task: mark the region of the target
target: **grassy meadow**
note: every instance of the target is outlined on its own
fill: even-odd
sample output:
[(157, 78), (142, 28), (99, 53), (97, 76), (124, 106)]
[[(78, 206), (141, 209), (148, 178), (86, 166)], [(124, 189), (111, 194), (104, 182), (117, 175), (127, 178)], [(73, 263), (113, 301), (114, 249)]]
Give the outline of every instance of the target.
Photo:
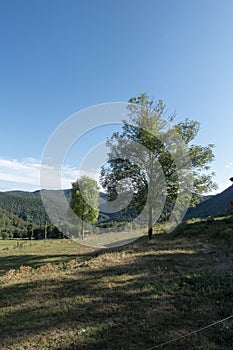
[(171, 234), (156, 234), (150, 242), (145, 236), (130, 244), (118, 248), (106, 249), (90, 248), (66, 239), (41, 241), (0, 240), (0, 298), (1, 302), (0, 333), (0, 350), (89, 349), (147, 350), (152, 349), (232, 349), (233, 339), (233, 317), (209, 327), (205, 327), (215, 322), (233, 315), (233, 217), (226, 217), (192, 221), (182, 224)]

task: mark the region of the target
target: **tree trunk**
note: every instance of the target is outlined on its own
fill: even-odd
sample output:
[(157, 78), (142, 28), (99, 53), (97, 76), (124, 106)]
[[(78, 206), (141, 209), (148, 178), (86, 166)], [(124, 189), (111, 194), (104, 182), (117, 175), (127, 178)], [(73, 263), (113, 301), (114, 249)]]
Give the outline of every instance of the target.
[(31, 235), (30, 241), (31, 240), (33, 240), (34, 236), (34, 228), (33, 223), (32, 221)]
[(151, 239), (152, 239), (153, 229), (153, 213), (152, 206), (149, 206), (149, 210), (148, 225), (148, 238)]
[(84, 237), (84, 222), (82, 219), (81, 232), (81, 238), (83, 241)]
[(44, 239), (47, 240), (47, 220), (45, 226)]

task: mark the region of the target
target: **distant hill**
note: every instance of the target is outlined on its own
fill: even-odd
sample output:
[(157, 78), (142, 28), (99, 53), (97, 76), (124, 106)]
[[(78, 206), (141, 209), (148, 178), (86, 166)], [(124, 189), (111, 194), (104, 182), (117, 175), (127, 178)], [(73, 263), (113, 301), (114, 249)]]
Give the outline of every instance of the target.
[[(24, 221), (29, 222), (33, 221), (36, 225), (45, 225), (46, 221), (48, 224), (50, 221), (48, 216), (45, 210), (43, 203), (41, 199), (41, 193), (48, 192), (49, 197), (54, 197), (56, 203), (56, 196), (57, 192), (63, 191), (68, 201), (70, 200), (71, 196), (71, 189), (66, 189), (64, 190), (38, 190), (33, 192), (21, 191), (16, 190), (14, 191), (0, 192), (0, 208), (6, 211), (10, 214), (14, 214)], [(100, 210), (104, 211), (102, 207), (103, 206), (102, 202), (107, 199), (105, 193), (100, 193)], [(111, 215), (107, 215), (103, 214), (107, 221)], [(53, 206), (56, 207), (56, 205)]]
[[(38, 190), (33, 192), (21, 191), (14, 191), (0, 192), (0, 207), (8, 212), (17, 216), (28, 223), (32, 221), (36, 224), (40, 226), (51, 222), (44, 208), (43, 203), (41, 199), (41, 193), (45, 192), (49, 192), (49, 197), (54, 198), (54, 215), (56, 215), (56, 208), (58, 213), (58, 214), (62, 212), (62, 208), (58, 208), (60, 203), (57, 203), (57, 209), (56, 206), (56, 193), (62, 191), (63, 191), (68, 201), (70, 200), (71, 196), (71, 189), (67, 189), (63, 190)], [(106, 203), (107, 198), (106, 194), (101, 192), (99, 196), (99, 201), (100, 213), (99, 222), (118, 221), (126, 221), (132, 217), (134, 211), (131, 207), (115, 213), (111, 213), (111, 203)]]
[[(21, 191), (16, 191), (0, 192), (0, 209), (3, 209), (10, 216), (14, 215), (27, 222), (32, 222), (39, 226), (43, 225), (47, 222), (49, 225), (50, 221), (45, 209), (41, 197), (41, 191), (38, 190), (33, 192)], [(206, 217), (221, 214), (227, 214), (227, 204), (229, 201), (233, 201), (233, 185), (232, 185), (221, 193), (216, 195), (205, 197), (203, 201), (195, 207), (188, 210), (184, 219), (189, 219), (195, 217)], [(118, 221), (130, 221), (135, 215), (133, 208), (129, 206), (128, 208), (117, 213), (109, 213), (107, 209), (111, 208), (111, 204), (106, 204), (107, 195), (103, 193), (100, 193), (99, 201), (100, 205), (100, 213), (99, 222)], [(71, 197), (71, 189), (66, 189), (64, 192), (67, 199), (69, 201)], [(50, 190), (52, 195), (56, 193), (56, 190)], [(49, 190), (41, 190), (45, 192)]]
[(12, 195), (24, 197), (28, 197), (32, 198), (41, 199), (41, 191), (53, 192), (57, 192), (62, 191), (64, 192), (66, 197), (69, 199), (70, 199), (71, 195), (71, 189), (66, 189), (62, 190), (37, 190), (33, 192), (23, 191), (18, 190), (2, 192), (4, 193)]
[(12, 195), (21, 196), (25, 197), (26, 196), (33, 197), (37, 198), (35, 197), (40, 197), (40, 190), (39, 190), (32, 192), (25, 191), (19, 190), (12, 190), (14, 191), (10, 191), (4, 192), (4, 193)]
[(228, 188), (222, 192), (216, 195), (212, 196), (211, 195), (209, 199), (203, 201), (195, 207), (193, 208), (189, 208), (185, 217), (185, 219), (189, 219), (195, 217), (205, 217), (212, 216), (220, 214), (226, 214), (227, 212), (227, 203), (231, 201), (233, 201), (233, 185)]
[(33, 222), (38, 225), (44, 225), (48, 219), (47, 213), (46, 213), (42, 202), (40, 196), (40, 192), (36, 193), (34, 192), (14, 191), (9, 192), (0, 192), (0, 208), (4, 209), (11, 215), (15, 215), (21, 219), (27, 222)]

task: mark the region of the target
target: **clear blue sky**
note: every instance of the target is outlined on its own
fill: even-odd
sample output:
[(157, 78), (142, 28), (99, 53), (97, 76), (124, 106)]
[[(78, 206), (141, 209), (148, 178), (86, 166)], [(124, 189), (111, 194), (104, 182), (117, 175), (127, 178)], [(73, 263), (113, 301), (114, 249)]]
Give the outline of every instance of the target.
[(65, 119), (79, 110), (96, 104), (115, 101), (126, 102), (131, 96), (138, 95), (144, 91), (158, 99), (163, 99), (171, 112), (176, 111), (178, 121), (187, 117), (200, 121), (202, 127), (197, 142), (202, 144), (215, 143), (216, 160), (212, 166), (221, 189), (230, 186), (228, 178), (233, 175), (232, 138), (233, 95), (233, 0), (147, 0), (143, 1), (133, 0), (104, 1), (100, 0), (42, 0), (38, 1), (24, 0), (0, 0), (0, 114), (1, 118), (0, 141), (0, 190), (14, 189), (37, 189), (36, 181), (39, 163), (45, 144), (53, 131)]

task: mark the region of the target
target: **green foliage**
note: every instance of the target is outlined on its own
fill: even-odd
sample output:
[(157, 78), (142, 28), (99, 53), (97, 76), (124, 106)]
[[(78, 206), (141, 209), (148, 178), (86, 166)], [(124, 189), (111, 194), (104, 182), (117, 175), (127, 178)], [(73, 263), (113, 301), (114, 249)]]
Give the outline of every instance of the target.
[(16, 215), (8, 213), (7, 211), (1, 208), (0, 209), (0, 238), (4, 239), (13, 238), (22, 238), (27, 237), (27, 234), (28, 224), (24, 221), (16, 216)]
[(82, 177), (72, 184), (72, 193), (71, 195), (70, 206), (76, 215), (80, 218), (82, 222), (81, 231), (82, 237), (84, 237), (84, 222), (88, 223), (92, 223), (97, 221), (99, 213), (99, 205), (98, 201), (99, 195), (99, 189), (98, 185), (96, 181), (86, 176), (82, 176)]
[[(63, 238), (63, 234), (51, 223), (45, 210), (40, 195), (40, 191), (32, 192), (15, 191), (11, 192), (0, 192), (0, 238), (4, 239), (11, 238), (45, 239), (45, 230), (47, 226), (47, 238)], [(66, 189), (65, 194), (69, 199), (70, 191)]]
[(4, 192), (0, 192), (0, 207), (4, 209), (10, 213), (15, 215), (25, 221), (32, 222), (32, 221), (37, 225), (43, 225), (47, 222), (49, 222), (49, 219), (45, 210), (42, 202), (40, 196), (40, 194), (36, 195), (32, 193), (24, 192), (19, 191), (19, 192), (8, 193)]
[[(202, 173), (209, 170), (209, 165), (214, 158), (213, 151), (213, 145), (203, 146), (191, 144), (199, 130), (200, 126), (198, 122), (188, 119), (175, 125), (173, 130), (167, 127), (167, 121), (174, 121), (174, 114), (166, 118), (164, 102), (160, 101), (149, 100), (147, 95), (144, 93), (138, 97), (134, 97), (129, 100), (129, 110), (130, 122), (123, 121), (122, 132), (113, 133), (112, 137), (106, 142), (109, 149), (109, 157), (108, 164), (102, 168), (101, 175), (101, 184), (108, 191), (110, 201), (117, 197), (117, 186), (125, 192), (129, 191), (133, 191), (133, 204), (137, 216), (146, 205), (148, 213), (148, 232), (150, 239), (152, 234), (151, 228), (153, 224), (152, 220), (153, 212), (160, 204), (164, 196), (164, 187), (161, 183), (162, 176), (165, 177), (166, 187), (166, 202), (162, 217), (168, 218), (172, 212), (175, 204), (181, 210), (185, 201), (187, 201), (187, 193), (183, 193), (178, 202), (179, 182), (193, 180), (193, 188), (192, 205), (197, 202), (202, 194), (216, 187), (212, 180), (212, 174)], [(171, 152), (171, 148), (177, 148), (177, 154), (180, 162), (184, 162), (180, 167), (183, 172), (178, 174), (178, 170)], [(190, 154), (192, 166), (192, 171), (190, 172), (187, 167), (185, 154)], [(163, 175), (159, 172), (158, 163), (162, 168)], [(181, 137), (187, 149), (180, 142)]]
[[(13, 214), (8, 213), (5, 209), (0, 208), (0, 239), (18, 238), (41, 239), (45, 239), (45, 231), (46, 227), (44, 225), (42, 226), (35, 225), (34, 223), (30, 223), (23, 220)], [(47, 237), (48, 239), (52, 238), (55, 239), (59, 238), (63, 238), (63, 234), (52, 224), (47, 226)], [(33, 237), (31, 236), (33, 231)]]
[[(33, 233), (33, 238), (37, 240), (44, 239), (45, 239), (45, 237), (48, 239), (60, 239), (64, 238), (63, 234), (55, 225), (51, 224), (47, 226), (38, 226), (34, 228)], [(31, 232), (31, 228), (30, 226), (30, 231), (28, 232), (28, 236), (30, 239)], [(47, 232), (46, 235), (45, 234), (45, 232)]]

